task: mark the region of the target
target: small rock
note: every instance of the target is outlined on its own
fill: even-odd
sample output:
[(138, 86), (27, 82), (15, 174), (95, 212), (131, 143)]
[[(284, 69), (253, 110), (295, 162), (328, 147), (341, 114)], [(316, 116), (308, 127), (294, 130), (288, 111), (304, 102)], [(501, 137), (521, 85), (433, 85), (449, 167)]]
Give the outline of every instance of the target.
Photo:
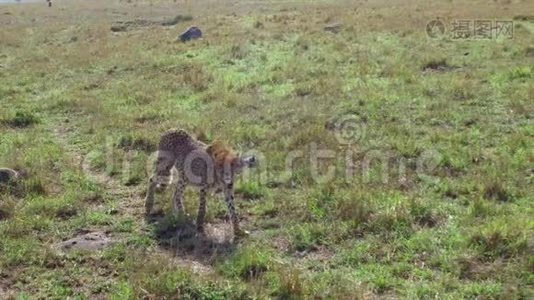
[(128, 27), (124, 25), (115, 25), (111, 26), (110, 30), (113, 32), (122, 32), (127, 31)]
[(331, 24), (324, 27), (324, 30), (328, 32), (330, 32), (336, 34), (340, 32), (342, 28), (342, 24), (338, 23), (334, 23), (336, 24)]
[(15, 182), (19, 177), (19, 176), (18, 172), (12, 169), (6, 168), (0, 168), (0, 184), (7, 184)]
[(179, 36), (180, 41), (184, 42), (189, 41), (195, 39), (201, 38), (202, 36), (202, 31), (197, 27), (194, 26), (190, 27), (184, 32)]

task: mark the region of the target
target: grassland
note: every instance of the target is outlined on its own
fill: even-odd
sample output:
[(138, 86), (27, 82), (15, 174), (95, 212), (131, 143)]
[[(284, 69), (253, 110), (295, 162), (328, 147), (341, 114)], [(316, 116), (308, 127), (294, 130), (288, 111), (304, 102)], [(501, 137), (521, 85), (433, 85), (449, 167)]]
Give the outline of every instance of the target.
[[(56, 1), (51, 9), (42, 4), (0, 6), (0, 167), (16, 168), (25, 176), (18, 188), (4, 188), (0, 195), (0, 298), (176, 299), (435, 298), (525, 299), (534, 298), (534, 5), (528, 1), (293, 1), (178, 2), (152, 1), (73, 1)], [(209, 141), (217, 137), (229, 141), (238, 151), (255, 151), (261, 159), (261, 168), (247, 175), (237, 186), (238, 208), (250, 236), (239, 242), (230, 241), (225, 205), (218, 194), (209, 198), (207, 222), (211, 223), (206, 240), (176, 235), (176, 231), (193, 224), (198, 195), (192, 190), (186, 193), (186, 207), (191, 216), (181, 220), (170, 215), (170, 190), (158, 198), (164, 214), (156, 221), (143, 218), (143, 196), (152, 154), (160, 133), (171, 127), (182, 127)], [(471, 39), (429, 38), (425, 32), (426, 23), (438, 17), (448, 22), (457, 19), (514, 20), (514, 38)], [(105, 232), (115, 243), (99, 251), (59, 251), (58, 243), (89, 231)], [(176, 42), (177, 35), (191, 23), (204, 29), (204, 39), (187, 43)], [(326, 33), (322, 27), (335, 23), (343, 24), (338, 34)], [(314, 149), (331, 151), (313, 167)], [(339, 123), (348, 118), (351, 127), (340, 133)], [(316, 176), (324, 174), (335, 165), (331, 178)], [(113, 33), (110, 28), (118, 23), (125, 27)], [(286, 159), (296, 156), (289, 171)]]

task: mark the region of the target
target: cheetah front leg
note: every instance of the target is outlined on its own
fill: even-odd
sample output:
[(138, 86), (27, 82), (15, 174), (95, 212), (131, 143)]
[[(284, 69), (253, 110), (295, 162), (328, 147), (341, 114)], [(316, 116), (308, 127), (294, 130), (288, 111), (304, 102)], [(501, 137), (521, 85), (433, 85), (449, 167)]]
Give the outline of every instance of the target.
[(206, 212), (206, 203), (207, 187), (205, 186), (201, 186), (199, 192), (199, 207), (197, 217), (197, 232), (201, 233), (202, 235), (204, 232), (204, 223)]
[(154, 196), (157, 185), (156, 178), (156, 176), (152, 176), (149, 180), (149, 184), (145, 200), (145, 212), (147, 216), (151, 213), (154, 203)]
[(239, 224), (239, 220), (237, 215), (234, 201), (234, 197), (233, 186), (229, 186), (225, 187), (225, 200), (227, 204), (231, 221), (232, 223), (234, 233), (234, 237), (237, 239), (241, 238), (249, 234), (248, 233), (248, 232), (241, 229)]
[(183, 197), (186, 186), (186, 182), (181, 175), (180, 178), (177, 183), (176, 186), (173, 196), (173, 211), (175, 215), (184, 213)]

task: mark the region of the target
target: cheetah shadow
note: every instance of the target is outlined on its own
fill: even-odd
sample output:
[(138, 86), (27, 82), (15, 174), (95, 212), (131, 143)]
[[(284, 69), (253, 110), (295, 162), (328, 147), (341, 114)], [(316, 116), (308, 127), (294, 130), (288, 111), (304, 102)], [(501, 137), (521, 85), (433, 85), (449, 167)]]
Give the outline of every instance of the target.
[(159, 214), (146, 217), (147, 223), (152, 226), (152, 233), (161, 249), (168, 251), (179, 257), (183, 257), (192, 258), (206, 264), (211, 264), (216, 261), (229, 257), (236, 249), (236, 243), (234, 243), (230, 234), (231, 230), (231, 226), (221, 225), (206, 224), (206, 234), (198, 234), (196, 230), (196, 222), (190, 216), (173, 216), (172, 214), (166, 215), (159, 213)]

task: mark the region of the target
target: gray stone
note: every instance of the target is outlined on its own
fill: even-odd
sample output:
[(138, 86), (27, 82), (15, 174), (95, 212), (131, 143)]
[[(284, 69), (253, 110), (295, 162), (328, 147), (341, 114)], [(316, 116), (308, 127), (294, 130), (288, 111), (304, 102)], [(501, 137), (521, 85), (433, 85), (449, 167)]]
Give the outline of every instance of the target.
[(0, 184), (7, 184), (14, 183), (19, 178), (19, 174), (15, 170), (7, 168), (0, 168)]
[(180, 41), (184, 42), (189, 41), (195, 39), (201, 38), (202, 36), (202, 31), (197, 27), (194, 26), (190, 27), (184, 32), (179, 36)]

